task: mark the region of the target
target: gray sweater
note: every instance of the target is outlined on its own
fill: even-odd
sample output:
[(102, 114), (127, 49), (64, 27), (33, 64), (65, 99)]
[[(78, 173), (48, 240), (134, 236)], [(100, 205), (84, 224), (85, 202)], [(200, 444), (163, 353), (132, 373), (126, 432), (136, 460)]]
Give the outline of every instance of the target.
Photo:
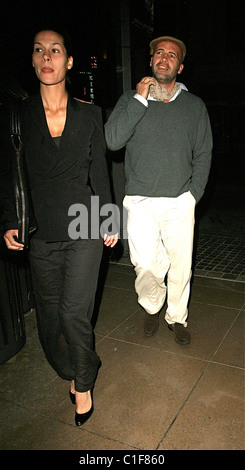
[(198, 202), (202, 196), (207, 182), (211, 164), (212, 146), (212, 134), (208, 115), (205, 105), (201, 99), (186, 91), (182, 90), (175, 100), (167, 103), (148, 100), (148, 108), (134, 97), (135, 91), (131, 90), (123, 94), (116, 105), (105, 126), (105, 135), (108, 148), (112, 150), (118, 150), (126, 146), (125, 163), (126, 185), (126, 194), (153, 197), (176, 197), (189, 190)]

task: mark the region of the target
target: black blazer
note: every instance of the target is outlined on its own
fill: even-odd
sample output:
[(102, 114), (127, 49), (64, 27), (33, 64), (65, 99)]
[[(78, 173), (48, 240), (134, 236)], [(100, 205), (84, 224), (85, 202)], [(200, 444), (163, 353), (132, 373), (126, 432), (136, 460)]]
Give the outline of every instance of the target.
[[(90, 214), (91, 195), (99, 196), (99, 207), (111, 202), (109, 182), (105, 151), (106, 147), (104, 139), (101, 112), (100, 108), (92, 104), (82, 102), (68, 96), (66, 124), (58, 147), (49, 132), (40, 93), (23, 101), (21, 117), (21, 133), (35, 216), (37, 220), (38, 229), (34, 236), (49, 241), (61, 241), (68, 240), (68, 226), (72, 219), (68, 214), (69, 208), (74, 204), (81, 204), (85, 206)], [(12, 225), (15, 218), (13, 210), (14, 206), (5, 193), (4, 224), (5, 230), (18, 227)]]

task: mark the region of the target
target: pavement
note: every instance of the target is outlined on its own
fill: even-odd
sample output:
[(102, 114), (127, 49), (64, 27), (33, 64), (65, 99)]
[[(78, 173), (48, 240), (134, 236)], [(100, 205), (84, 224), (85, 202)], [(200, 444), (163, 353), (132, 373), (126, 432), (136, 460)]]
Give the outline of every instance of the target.
[(164, 308), (160, 316), (160, 328), (153, 338), (144, 337), (142, 326), (144, 315), (143, 309), (138, 305), (134, 287), (135, 274), (132, 266), (118, 263), (110, 263), (105, 280), (95, 329), (96, 349), (102, 361), (94, 391), (94, 413), (82, 428), (76, 428), (74, 421), (74, 408), (68, 397), (69, 384), (59, 378), (46, 361), (39, 342), (34, 309), (25, 315), (26, 343), (19, 353), (0, 366), (0, 449), (5, 450), (112, 450), (131, 451), (142, 450), (244, 450), (244, 329), (245, 307), (245, 283), (232, 280), (214, 279), (206, 276), (194, 275), (189, 310), (189, 328), (192, 340), (189, 345), (181, 346), (176, 343), (172, 332), (167, 328), (164, 318)]

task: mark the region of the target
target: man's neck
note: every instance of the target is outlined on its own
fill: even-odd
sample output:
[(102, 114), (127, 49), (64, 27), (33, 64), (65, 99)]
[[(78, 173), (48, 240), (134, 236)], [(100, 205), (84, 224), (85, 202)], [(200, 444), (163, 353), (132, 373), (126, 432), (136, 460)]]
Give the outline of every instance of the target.
[(162, 101), (167, 102), (175, 95), (179, 88), (178, 84), (175, 81), (171, 89), (167, 89), (164, 85), (156, 81), (156, 85), (151, 85), (150, 88), (150, 96), (158, 101)]

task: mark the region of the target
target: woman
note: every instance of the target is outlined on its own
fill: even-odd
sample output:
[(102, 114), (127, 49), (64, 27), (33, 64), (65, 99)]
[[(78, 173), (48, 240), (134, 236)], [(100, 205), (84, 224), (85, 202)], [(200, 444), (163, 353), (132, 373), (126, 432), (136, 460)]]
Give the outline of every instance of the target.
[[(90, 214), (91, 202), (93, 195), (99, 196), (100, 206), (110, 202), (110, 197), (101, 114), (101, 110), (96, 106), (72, 98), (66, 90), (66, 77), (68, 70), (72, 68), (73, 59), (64, 35), (52, 30), (42, 30), (35, 35), (32, 63), (40, 84), (40, 93), (25, 100), (22, 105), (21, 120), (21, 133), (34, 210), (38, 228), (31, 240), (29, 255), (36, 303), (37, 319), (40, 341), (48, 360), (60, 377), (71, 381), (69, 392), (72, 402), (76, 405), (75, 422), (79, 427), (92, 415), (93, 407), (91, 392), (94, 386), (100, 360), (94, 349), (91, 320), (103, 247), (103, 241), (100, 237), (72, 240), (67, 233), (71, 218), (68, 214), (69, 208), (74, 204), (82, 204)], [(5, 220), (5, 241), (8, 248), (16, 251), (24, 249), (18, 241), (18, 232), (9, 208)], [(117, 234), (108, 236), (104, 234), (104, 245), (112, 247), (117, 243)]]

